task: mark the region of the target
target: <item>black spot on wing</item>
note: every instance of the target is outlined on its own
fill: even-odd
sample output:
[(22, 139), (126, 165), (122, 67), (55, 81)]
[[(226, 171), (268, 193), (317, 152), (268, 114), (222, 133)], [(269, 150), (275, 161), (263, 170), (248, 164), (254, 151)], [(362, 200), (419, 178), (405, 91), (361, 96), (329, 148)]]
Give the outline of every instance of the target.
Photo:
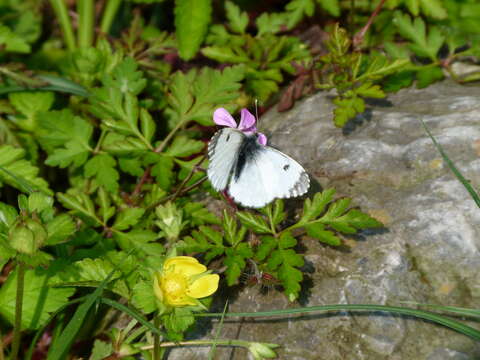
[(263, 148), (258, 142), (256, 136), (247, 136), (239, 148), (239, 152), (233, 175), (235, 180), (238, 180), (248, 160), (253, 162), (259, 153)]
[(283, 166), (283, 170), (286, 171), (289, 169), (290, 165), (288, 164), (287, 164)]

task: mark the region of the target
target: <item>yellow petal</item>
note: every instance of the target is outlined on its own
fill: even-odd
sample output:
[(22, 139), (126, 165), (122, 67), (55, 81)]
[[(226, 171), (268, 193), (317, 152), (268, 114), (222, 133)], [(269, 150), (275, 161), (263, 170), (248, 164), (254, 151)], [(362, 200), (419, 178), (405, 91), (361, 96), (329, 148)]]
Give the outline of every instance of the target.
[(219, 279), (219, 275), (215, 274), (210, 274), (201, 277), (196, 280), (189, 286), (187, 291), (187, 295), (194, 298), (201, 298), (206, 297), (214, 293), (218, 288)]
[(202, 264), (201, 264), (193, 257), (180, 256), (178, 257), (174, 257), (166, 260), (164, 266), (165, 272), (171, 272), (185, 275), (187, 277), (205, 272), (208, 269)]
[(175, 299), (167, 299), (168, 304), (172, 306), (178, 306), (195, 305), (197, 304), (195, 300), (192, 298), (185, 296), (186, 297)]

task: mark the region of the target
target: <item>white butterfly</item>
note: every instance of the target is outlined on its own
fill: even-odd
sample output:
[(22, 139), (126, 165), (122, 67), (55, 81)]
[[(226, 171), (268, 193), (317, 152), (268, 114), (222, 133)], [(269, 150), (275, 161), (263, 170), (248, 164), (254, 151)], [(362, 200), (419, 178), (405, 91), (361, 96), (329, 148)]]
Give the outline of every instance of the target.
[(228, 190), (228, 194), (238, 203), (245, 207), (260, 208), (277, 198), (288, 198), (303, 195), (309, 189), (309, 178), (303, 167), (294, 160), (281, 152), (269, 146), (265, 146), (266, 138), (263, 134), (256, 132), (254, 116), (245, 109), (242, 110), (242, 118), (238, 129), (232, 117), (224, 108), (215, 110), (214, 120), (217, 124), (231, 126), (215, 133), (208, 145), (209, 165), (207, 172), (208, 177), (214, 189), (218, 191)]

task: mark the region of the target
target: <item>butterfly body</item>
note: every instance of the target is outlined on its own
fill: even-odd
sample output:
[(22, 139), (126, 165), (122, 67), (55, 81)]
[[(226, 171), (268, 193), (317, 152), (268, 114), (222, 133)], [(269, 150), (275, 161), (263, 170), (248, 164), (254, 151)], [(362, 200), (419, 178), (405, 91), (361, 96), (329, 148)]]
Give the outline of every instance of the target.
[(256, 133), (248, 134), (233, 128), (224, 128), (216, 133), (212, 138), (208, 147), (208, 151), (210, 162), (207, 172), (208, 177), (214, 189), (218, 191), (227, 190), (234, 201), (246, 207), (260, 208), (277, 198), (288, 198), (302, 195), (309, 189), (309, 178), (304, 169), (294, 160), (274, 148), (259, 144)]

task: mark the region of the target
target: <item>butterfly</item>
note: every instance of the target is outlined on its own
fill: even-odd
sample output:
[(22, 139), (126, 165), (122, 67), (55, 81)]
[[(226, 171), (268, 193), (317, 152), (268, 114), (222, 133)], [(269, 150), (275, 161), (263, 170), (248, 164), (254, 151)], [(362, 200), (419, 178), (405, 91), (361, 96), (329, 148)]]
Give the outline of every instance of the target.
[(237, 203), (245, 207), (254, 208), (261, 208), (277, 198), (287, 198), (300, 196), (307, 192), (310, 182), (309, 177), (301, 165), (288, 156), (277, 150), (266, 145), (267, 138), (262, 133), (258, 133), (255, 124), (256, 118), (246, 109), (241, 110), (241, 120), (238, 126), (233, 118), (226, 109), (220, 108), (214, 112), (214, 122), (219, 125), (229, 126), (216, 132), (210, 141), (208, 147), (209, 165), (207, 171), (208, 177), (214, 189), (218, 191), (227, 191), (230, 197)]

